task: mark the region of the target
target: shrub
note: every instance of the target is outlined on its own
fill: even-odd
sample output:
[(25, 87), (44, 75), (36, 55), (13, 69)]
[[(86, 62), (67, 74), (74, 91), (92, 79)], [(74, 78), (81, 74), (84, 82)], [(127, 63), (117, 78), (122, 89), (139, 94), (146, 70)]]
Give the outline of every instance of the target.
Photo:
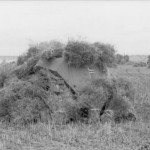
[(29, 58), (27, 62), (26, 63), (26, 64), (21, 65), (17, 67), (14, 71), (16, 75), (19, 79), (23, 78), (27, 78), (30, 74), (31, 75), (35, 73), (34, 67), (35, 68), (36, 65), (39, 60), (39, 56), (35, 56), (37, 57), (33, 57)]
[(29, 123), (36, 123), (42, 119), (41, 116), (42, 111), (47, 111), (45, 110), (45, 106), (44, 104), (40, 99), (36, 98), (31, 98), (24, 97), (19, 100), (18, 100), (13, 104), (11, 108), (12, 110), (11, 114), (13, 118), (13, 120), (10, 120), (14, 123), (25, 124), (25, 125)]
[(40, 50), (36, 47), (30, 47), (25, 54), (22, 55), (18, 57), (17, 62), (17, 64), (18, 66), (23, 64), (28, 61), (28, 59), (36, 57), (36, 58), (40, 56), (41, 54), (40, 55)]
[(92, 108), (99, 108), (97, 109), (101, 110), (105, 102), (109, 99), (111, 99), (114, 93), (112, 87), (111, 81), (107, 79), (103, 78), (103, 79), (94, 80), (91, 84), (84, 88), (81, 92), (81, 101), (83, 101), (83, 102), (88, 104)]
[(148, 55), (147, 65), (150, 66), (150, 55)]
[(24, 77), (24, 73), (27, 66), (26, 64), (22, 64), (24, 65), (17, 66), (13, 73), (17, 76), (18, 79), (20, 79)]
[(41, 118), (41, 114), (42, 112), (49, 113), (50, 116), (51, 111), (49, 106), (47, 105), (46, 101), (48, 98), (48, 94), (46, 91), (39, 87), (27, 81), (20, 81), (15, 83), (11, 86), (9, 86), (4, 89), (0, 92), (1, 97), (0, 98), (0, 119), (9, 121), (14, 123), (19, 122), (25, 124), (32, 122), (36, 122), (40, 120)]
[(58, 58), (62, 57), (63, 55), (63, 53), (64, 49), (54, 49), (53, 53), (53, 57)]
[(0, 74), (0, 88), (3, 88), (4, 86), (4, 84), (7, 78), (8, 78), (6, 73), (2, 72)]
[(114, 121), (117, 123), (128, 121), (136, 121), (136, 114), (134, 109), (131, 103), (128, 98), (121, 96), (118, 95), (112, 99), (109, 105), (108, 109), (113, 111), (114, 115)]
[(93, 53), (95, 52), (94, 48), (89, 44), (85, 42), (75, 41), (69, 41), (67, 45), (66, 46), (64, 55), (65, 59), (65, 60), (70, 66), (79, 67), (83, 67), (87, 65), (90, 65), (94, 63), (94, 57)]
[(37, 122), (42, 120), (46, 120), (51, 117), (51, 116), (53, 109), (52, 104), (51, 106), (52, 99), (49, 95), (51, 91), (50, 73), (44, 68), (36, 66), (37, 63), (39, 59), (39, 56), (35, 56), (28, 59), (26, 63), (17, 67), (13, 72), (10, 79), (9, 80), (9, 84), (4, 88), (0, 91), (0, 119), (2, 120), (11, 122), (16, 123), (27, 124), (31, 122)]
[(115, 64), (115, 51), (113, 47), (114, 46), (108, 45), (110, 44), (106, 44), (98, 43), (90, 44), (86, 42), (80, 41), (69, 41), (67, 45), (66, 46), (64, 55), (65, 57), (65, 61), (70, 65), (76, 67), (83, 67), (87, 65), (94, 65), (98, 66), (101, 71), (105, 73), (107, 72), (107, 71), (106, 67), (108, 66), (110, 67)]
[(2, 65), (1, 64), (0, 71), (0, 88), (3, 88), (9, 79), (10, 77), (11, 79), (12, 74), (11, 73), (14, 69), (15, 68), (15, 64), (7, 63)]
[(35, 68), (35, 74), (31, 77), (30, 78), (28, 81), (32, 83), (36, 86), (41, 88), (46, 91), (49, 91), (51, 86), (51, 80), (49, 76), (49, 73), (46, 69), (42, 68)]
[(51, 50), (43, 51), (43, 52), (41, 56), (42, 60), (49, 62), (50, 61), (54, 58), (58, 58), (62, 57), (63, 53), (63, 49), (53, 49), (55, 50)]
[(97, 63), (102, 64), (100, 63), (107, 65), (108, 67), (112, 67), (112, 64), (116, 63), (115, 62), (115, 51), (114, 46), (113, 46), (109, 44), (106, 44), (97, 42), (93, 44), (97, 52), (97, 57), (98, 55), (97, 62)]
[(94, 81), (86, 87), (80, 91), (78, 101), (70, 102), (65, 103), (65, 109), (68, 121), (69, 122), (83, 122), (94, 121), (92, 113), (92, 109), (98, 109), (99, 120), (100, 118), (100, 114), (102, 109), (104, 105), (108, 100), (112, 98), (113, 94), (112, 88), (111, 81), (107, 79), (99, 79), (101, 80), (96, 80)]
[(132, 66), (137, 67), (146, 67), (148, 65), (144, 62), (139, 62), (137, 63), (136, 63)]
[(108, 122), (114, 121), (114, 114), (113, 110), (108, 109), (104, 111), (104, 112), (100, 117), (101, 124), (102, 122), (103, 124), (106, 123), (110, 123)]
[(50, 51), (44, 51), (41, 56), (42, 60), (47, 61), (49, 61), (53, 59), (52, 52)]
[(40, 52), (40, 50), (36, 47), (30, 47), (27, 52), (26, 54), (27, 58), (29, 58), (37, 56)]
[(106, 65), (105, 60), (102, 55), (103, 54), (98, 54), (96, 60), (95, 61), (95, 65), (98, 66), (99, 70), (100, 70), (104, 73), (107, 73), (107, 69)]
[(117, 94), (118, 94), (124, 97), (126, 97), (131, 101), (133, 102), (134, 100), (135, 93), (132, 83), (127, 80), (123, 78), (117, 78), (115, 79), (116, 78), (112, 79), (113, 86), (117, 91), (116, 90)]
[(38, 48), (42, 51), (44, 51), (52, 49), (53, 50), (58, 49), (62, 49), (66, 46), (64, 44), (59, 41), (53, 40), (52, 41), (46, 42), (42, 42), (38, 44)]
[(125, 64), (129, 62), (129, 57), (130, 56), (126, 55), (117, 54), (116, 57), (116, 63), (119, 64)]
[(26, 55), (20, 55), (22, 56), (18, 56), (17, 60), (17, 64), (18, 66), (24, 64), (25, 61), (26, 63), (27, 59)]
[[(81, 92), (80, 96), (80, 100), (82, 104), (86, 104), (90, 108), (95, 109), (95, 108), (99, 110), (99, 117), (106, 113), (104, 112), (109, 109), (114, 111), (118, 113), (119, 109), (118, 107), (120, 107), (120, 110), (123, 109), (122, 116), (123, 117), (124, 115), (124, 119), (127, 117), (129, 121), (130, 116), (133, 120), (135, 112), (132, 115), (131, 108), (133, 109), (131, 102), (133, 102), (134, 98), (134, 91), (131, 84), (126, 80), (121, 78), (115, 79), (107, 79), (103, 78), (103, 79), (96, 80), (92, 82), (89, 86), (85, 87)], [(126, 111), (126, 114), (123, 114), (123, 112), (125, 113)], [(115, 105), (119, 105), (115, 107)], [(74, 112), (73, 114), (75, 114)]]
[(75, 103), (66, 103), (65, 108), (66, 116), (67, 120), (66, 118), (66, 123), (70, 123), (71, 122), (76, 123), (81, 122), (88, 123), (88, 122), (90, 115), (90, 109), (91, 109), (89, 105), (86, 103), (81, 102), (77, 102)]
[(27, 63), (27, 67), (31, 68), (35, 66), (39, 60), (39, 56), (34, 56), (36, 57), (30, 57), (32, 58), (28, 59)]

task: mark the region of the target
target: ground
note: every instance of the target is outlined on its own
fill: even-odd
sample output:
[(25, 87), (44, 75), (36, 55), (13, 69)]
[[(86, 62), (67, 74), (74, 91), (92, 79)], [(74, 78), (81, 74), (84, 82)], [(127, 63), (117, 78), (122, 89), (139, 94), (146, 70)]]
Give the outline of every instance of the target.
[(150, 70), (145, 67), (139, 68), (141, 67), (133, 67), (129, 65), (125, 65), (121, 66), (118, 66), (118, 68), (113, 68), (109, 70), (112, 76), (124, 77), (131, 81), (134, 87), (135, 91), (135, 97), (134, 102), (138, 117), (138, 121), (134, 123), (118, 124), (119, 125), (113, 124), (102, 124), (100, 123), (87, 125), (83, 124), (72, 124), (64, 126), (57, 126), (53, 124), (45, 124), (39, 123), (35, 125), (31, 125), (28, 127), (7, 127), (1, 124), (0, 129), (0, 150), (7, 150), (9, 149), (14, 150), (150, 150), (150, 105)]

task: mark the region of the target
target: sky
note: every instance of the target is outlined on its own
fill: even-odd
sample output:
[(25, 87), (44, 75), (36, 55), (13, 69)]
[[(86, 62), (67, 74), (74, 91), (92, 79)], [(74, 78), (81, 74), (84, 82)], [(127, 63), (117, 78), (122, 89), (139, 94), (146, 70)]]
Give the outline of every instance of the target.
[(150, 1), (0, 1), (0, 55), (9, 55), (13, 56), (16, 55), (20, 55), (28, 49), (29, 44), (34, 43), (44, 42), (45, 41), (58, 40), (62, 42), (66, 42), (70, 39), (83, 39), (90, 42), (100, 42), (112, 44), (115, 48), (117, 52), (121, 54), (134, 55), (145, 55), (150, 54)]

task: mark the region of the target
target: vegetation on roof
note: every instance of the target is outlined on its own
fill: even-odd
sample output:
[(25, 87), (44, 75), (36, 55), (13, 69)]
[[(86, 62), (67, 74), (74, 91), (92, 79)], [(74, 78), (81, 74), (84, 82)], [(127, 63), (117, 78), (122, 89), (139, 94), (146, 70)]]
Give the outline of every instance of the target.
[(68, 65), (76, 67), (82, 67), (86, 66), (91, 65), (95, 66), (96, 64), (100, 69), (101, 70), (105, 70), (106, 66), (110, 66), (109, 67), (115, 62), (115, 52), (114, 47), (108, 44), (98, 43), (98, 42), (93, 44), (83, 41), (69, 41), (66, 46), (64, 56), (65, 56), (65, 60), (68, 64)]
[(66, 44), (65, 53), (65, 61), (69, 64), (67, 65), (78, 67), (82, 67), (86, 65), (89, 65), (94, 63), (94, 59), (95, 59), (94, 57), (95, 51), (94, 47), (91, 47), (93, 46), (85, 42), (73, 41), (69, 41), (67, 45)]
[(41, 55), (41, 59), (44, 61), (49, 62), (53, 59), (55, 58), (59, 58), (63, 56), (63, 51), (65, 50), (61, 49), (54, 49), (56, 50), (51, 51), (53, 50), (49, 51), (51, 50), (43, 51), (43, 53)]
[(27, 62), (29, 58), (37, 56), (43, 60), (44, 61), (48, 61), (48, 62), (55, 58), (58, 58), (64, 56), (65, 61), (69, 64), (68, 65), (81, 68), (88, 65), (95, 65), (97, 66), (102, 70), (106, 71), (106, 67), (112, 67), (115, 63), (115, 50), (113, 46), (109, 44), (100, 43), (100, 42), (91, 43), (84, 41), (79, 41), (71, 40), (73, 41), (68, 41), (68, 43), (66, 45), (61, 43), (61, 42), (56, 41), (48, 42), (41, 42), (40, 44), (30, 47), (26, 53), (18, 57), (17, 64), (20, 65), (21, 65)]

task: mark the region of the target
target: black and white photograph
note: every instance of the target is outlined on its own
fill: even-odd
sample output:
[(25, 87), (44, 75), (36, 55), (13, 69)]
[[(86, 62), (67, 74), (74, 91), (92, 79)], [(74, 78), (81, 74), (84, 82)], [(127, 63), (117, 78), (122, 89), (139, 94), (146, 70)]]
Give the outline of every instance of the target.
[(150, 150), (150, 1), (146, 0), (59, 0), (0, 0), (0, 150)]

